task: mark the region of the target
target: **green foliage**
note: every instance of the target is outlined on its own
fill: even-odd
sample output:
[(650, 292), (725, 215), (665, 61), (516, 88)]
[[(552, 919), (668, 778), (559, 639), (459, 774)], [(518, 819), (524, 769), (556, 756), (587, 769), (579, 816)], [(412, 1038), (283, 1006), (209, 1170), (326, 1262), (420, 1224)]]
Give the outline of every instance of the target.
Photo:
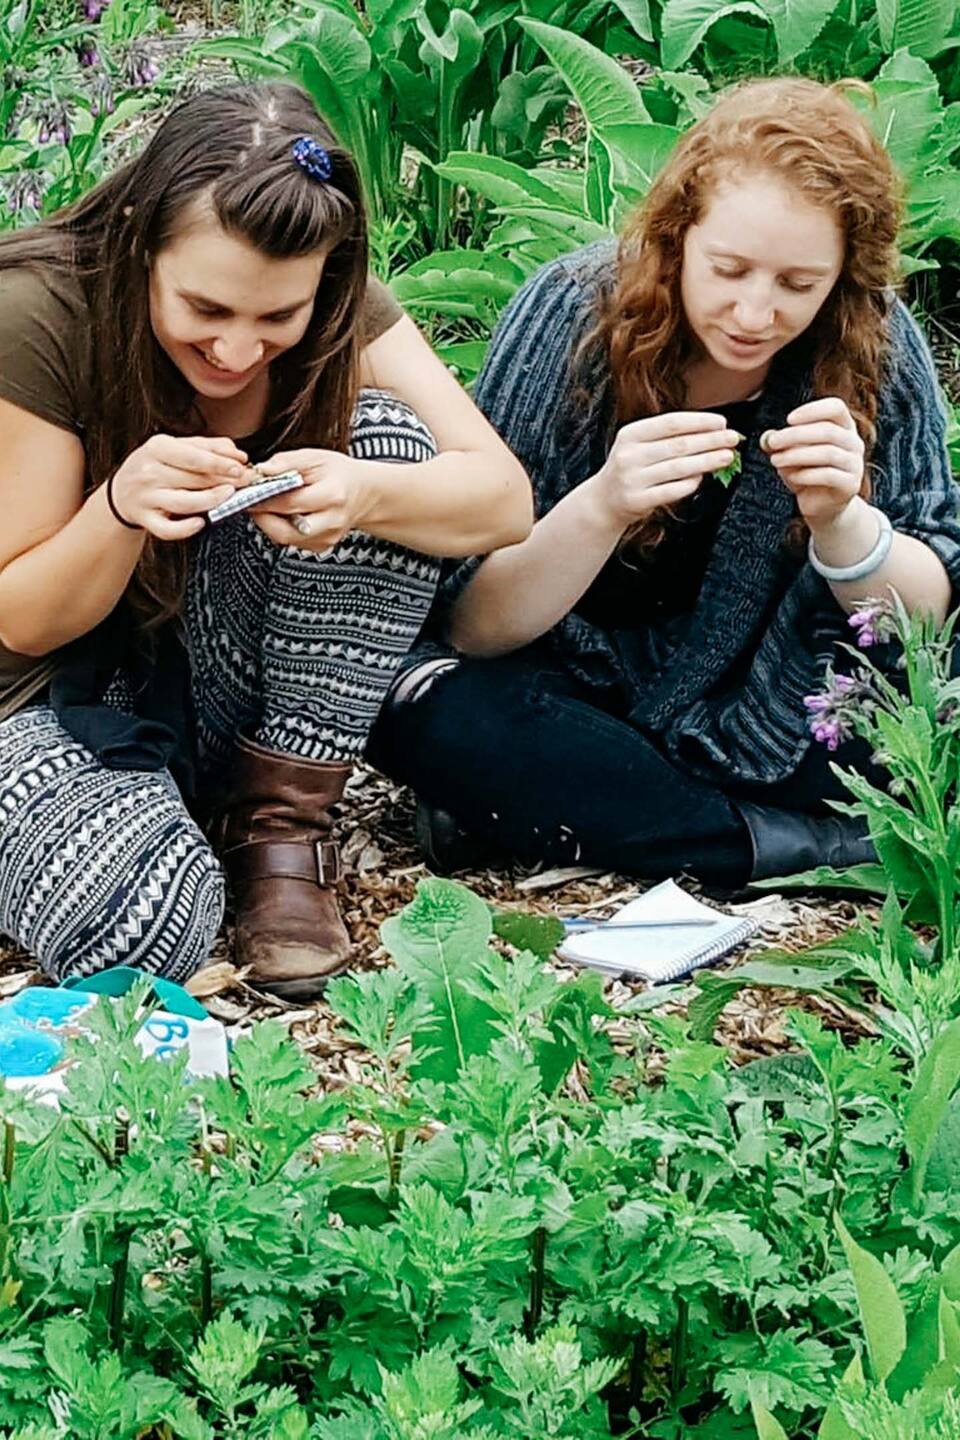
[[(870, 1359), (867, 1400), (880, 1385), (893, 1406), (960, 1349), (960, 1221), (944, 1184), (941, 1131), (954, 1122), (952, 1030), (925, 1057), (904, 1055), (891, 1038), (848, 1044), (800, 1011), (788, 1020), (799, 1054), (740, 1069), (682, 1020), (647, 1009), (615, 1016), (594, 974), (561, 980), (524, 943), (546, 946), (551, 928), (511, 913), (506, 924), (463, 885), (432, 878), (382, 931), (395, 965), (333, 982), (329, 1001), (358, 1062), (358, 1080), (333, 1098), (315, 1098), (311, 1069), (277, 1024), (262, 1024), (235, 1042), (231, 1080), (188, 1081), (183, 1069), (142, 1058), (134, 1039), (146, 992), (95, 1012), (96, 1039), (80, 1042), (60, 1113), (0, 1091), (8, 1176), (0, 1185), (0, 1427), (86, 1437), (418, 1440), (422, 1437), (607, 1437), (641, 1423), (651, 1436), (744, 1435), (753, 1415), (765, 1435), (822, 1421), (825, 1437), (844, 1437), (845, 1407), (862, 1399), (838, 1382), (862, 1326)], [(658, 1084), (648, 1084), (647, 1062), (659, 1050)]]
[[(232, 60), (245, 73), (292, 76), (307, 88), (358, 162), (372, 210), (375, 257), (403, 304), (435, 330), (441, 351), (467, 381), (479, 368), (486, 335), (514, 291), (538, 266), (579, 244), (613, 233), (644, 195), (684, 129), (706, 111), (712, 89), (746, 74), (796, 70), (832, 80), (854, 75), (872, 80), (877, 101), (865, 109), (905, 178), (908, 203), (903, 239), (906, 271), (936, 268), (945, 254), (957, 264), (960, 204), (960, 88), (953, 83), (960, 25), (951, 0), (867, 0), (856, 12), (837, 0), (599, 0), (585, 6), (508, 0), (377, 3), (356, 9), (348, 0), (301, 0), (264, 18), (263, 33), (201, 42), (196, 53)], [(555, 132), (571, 99), (583, 118), (583, 136), (572, 142)], [(636, 55), (653, 68), (640, 87), (613, 56)]]
[(839, 1216), (835, 1222), (851, 1268), (873, 1377), (880, 1382), (886, 1381), (902, 1357), (906, 1344), (906, 1320), (895, 1287), (878, 1259), (855, 1243)]
[[(960, 1222), (955, 1205), (960, 1135), (960, 942), (957, 938), (959, 689), (946, 670), (946, 639), (919, 622), (904, 629), (904, 692), (878, 673), (864, 731), (895, 777), (889, 795), (849, 776), (853, 810), (868, 817), (882, 862), (833, 879), (890, 890), (881, 913), (807, 955), (768, 953), (730, 973), (699, 976), (684, 1020), (645, 997), (615, 1016), (595, 974), (562, 980), (545, 965), (561, 931), (550, 918), (496, 913), (462, 885), (431, 879), (382, 931), (390, 966), (333, 981), (328, 998), (360, 1079), (321, 1099), (309, 1064), (277, 1024), (260, 1025), (235, 1042), (231, 1079), (196, 1082), (141, 1056), (133, 1040), (142, 995), (99, 1012), (97, 1042), (81, 1043), (60, 1113), (0, 1090), (0, 1421), (8, 1440), (261, 1437), (265, 1440), (438, 1440), (649, 1434), (659, 1440), (735, 1437), (900, 1440), (954, 1436), (960, 1426)], [(306, 86), (357, 159), (371, 204), (374, 263), (467, 380), (478, 370), (489, 328), (521, 282), (544, 261), (616, 230), (718, 86), (742, 73), (802, 72), (870, 78), (877, 104), (866, 109), (908, 182), (905, 245), (912, 270), (957, 261), (960, 21), (948, 0), (868, 0), (856, 7), (830, 0), (462, 0), (297, 0), (241, 0), (240, 30), (201, 48), (249, 73), (292, 76)], [(133, 69), (164, 22), (150, 0), (114, 0), (98, 22), (28, 0), (0, 16), (3, 224), (19, 224), (84, 192), (128, 143), (129, 122), (181, 82), (176, 70), (144, 86)], [(801, 1011), (786, 1021), (793, 1052), (736, 1069), (712, 1037), (723, 1007), (743, 983), (825, 994), (862, 1014), (874, 1037), (850, 1044)], [(638, 56), (652, 68), (639, 87), (611, 56)], [(101, 59), (82, 68), (76, 46), (93, 38)], [(560, 129), (570, 103), (583, 125)], [(956, 415), (948, 438), (960, 466)]]
[(960, 411), (951, 403), (948, 407), (948, 419), (947, 442), (952, 468), (955, 475), (960, 476)]
[[(765, 884), (833, 885), (888, 892), (878, 919), (862, 916), (848, 932), (806, 954), (769, 953), (727, 975), (699, 977), (689, 1012), (697, 1035), (710, 1035), (724, 1007), (743, 984), (774, 985), (830, 994), (857, 1009), (919, 1067), (905, 1111), (914, 1198), (920, 1197), (930, 1156), (943, 1147), (940, 1131), (955, 1124), (950, 1107), (960, 1074), (957, 1025), (960, 1014), (960, 795), (960, 682), (950, 674), (954, 617), (939, 629), (929, 616), (909, 616), (898, 599), (891, 607), (868, 604), (864, 612), (893, 648), (897, 663), (878, 666), (859, 650), (852, 689), (836, 694), (838, 721), (867, 741), (876, 760), (888, 770), (891, 782), (883, 789), (858, 773), (837, 771), (855, 799), (835, 808), (865, 818), (881, 863), (838, 872), (825, 868)], [(867, 1005), (857, 981), (871, 984), (881, 1005)], [(931, 927), (922, 936), (913, 925)]]
[(123, 131), (136, 114), (170, 93), (171, 77), (162, 75), (152, 47), (158, 33), (171, 28), (171, 21), (153, 0), (111, 0), (97, 18), (86, 19), (86, 12), (64, 0), (21, 0), (3, 7), (0, 24), (0, 229), (24, 224), (78, 198), (102, 177), (112, 160), (123, 155)]
[[(857, 1350), (835, 1390), (816, 1432), (817, 1440), (934, 1440), (946, 1440), (956, 1434), (960, 1419), (960, 1325), (956, 1303), (947, 1295), (953, 1284), (953, 1254), (948, 1255), (933, 1284), (932, 1328), (916, 1323), (909, 1334), (897, 1289), (878, 1261), (853, 1241), (840, 1220), (836, 1221), (854, 1276), (871, 1370), (868, 1378)], [(758, 1440), (789, 1440), (789, 1434), (761, 1402), (753, 1401), (753, 1414)]]
[[(517, 0), (466, 0), (464, 6), (415, 0), (405, 6), (378, 1), (359, 10), (338, 0), (300, 0), (295, 7), (278, 9), (262, 35), (200, 42), (196, 53), (230, 59), (247, 73), (291, 75), (308, 89), (338, 136), (356, 158), (376, 223), (383, 223), (401, 206), (414, 222), (413, 250), (443, 250), (457, 224), (459, 203), (453, 186), (435, 167), (455, 151), (468, 148), (530, 166), (538, 159), (549, 126), (560, 118), (566, 100), (563, 85), (517, 22), (528, 9)], [(537, 7), (575, 35), (589, 32), (602, 39), (610, 29), (610, 8), (601, 0), (584, 6), (561, 0)], [(413, 151), (420, 159), (410, 190), (401, 178), (403, 155)]]
[[(713, 89), (745, 74), (794, 70), (830, 79), (854, 75), (871, 80), (876, 102), (864, 107), (907, 182), (904, 266), (908, 272), (958, 264), (960, 187), (960, 15), (949, 0), (866, 0), (855, 8), (834, 0), (532, 0), (380, 0), (358, 7), (349, 0), (236, 0), (211, 0), (218, 24), (224, 7), (241, 30), (196, 43), (190, 62), (231, 62), (245, 75), (292, 78), (305, 87), (357, 161), (370, 207), (372, 262), (414, 317), (427, 325), (441, 355), (468, 384), (481, 366), (487, 337), (507, 301), (535, 268), (580, 244), (614, 233), (644, 195), (684, 129), (707, 110)], [(77, 21), (62, 1), (20, 0), (0, 22), (0, 134), (0, 181), (7, 200), (0, 224), (22, 224), (82, 194), (127, 147), (130, 116), (178, 87), (185, 77), (177, 63), (157, 77), (154, 34), (169, 23), (153, 0), (110, 0), (98, 21)], [(639, 86), (618, 61), (627, 54), (651, 67)], [(564, 125), (571, 100), (582, 117), (582, 133)], [(96, 64), (77, 63), (95, 42)]]

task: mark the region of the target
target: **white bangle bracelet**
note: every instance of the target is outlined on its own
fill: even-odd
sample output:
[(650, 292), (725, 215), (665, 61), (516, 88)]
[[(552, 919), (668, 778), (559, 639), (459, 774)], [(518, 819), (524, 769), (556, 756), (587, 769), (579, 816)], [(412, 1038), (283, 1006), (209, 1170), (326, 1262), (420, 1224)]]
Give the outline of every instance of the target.
[(810, 564), (817, 573), (830, 582), (844, 582), (862, 579), (871, 574), (881, 566), (888, 556), (893, 540), (893, 528), (889, 517), (883, 512), (871, 506), (871, 511), (877, 518), (879, 527), (877, 540), (871, 551), (862, 560), (847, 566), (834, 566), (824, 563), (817, 554), (812, 533), (809, 539), (807, 552)]

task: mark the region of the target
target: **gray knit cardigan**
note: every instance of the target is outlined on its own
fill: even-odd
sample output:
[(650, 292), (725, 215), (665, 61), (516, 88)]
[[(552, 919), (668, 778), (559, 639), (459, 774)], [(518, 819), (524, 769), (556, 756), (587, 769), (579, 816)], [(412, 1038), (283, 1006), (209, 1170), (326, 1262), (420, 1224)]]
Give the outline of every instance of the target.
[[(796, 504), (756, 441), (765, 428), (783, 426), (790, 410), (811, 397), (809, 344), (802, 337), (778, 355), (765, 385), (753, 434), (742, 448), (742, 472), (723, 516), (696, 606), (679, 625), (603, 630), (572, 612), (551, 631), (550, 640), (561, 661), (599, 694), (617, 691), (617, 704), (637, 726), (658, 734), (667, 751), (686, 768), (709, 777), (774, 784), (794, 772), (810, 741), (803, 698), (822, 682), (826, 664), (843, 657), (836, 644), (852, 639), (845, 615), (824, 580), (783, 544)], [(595, 362), (589, 373), (590, 404), (584, 405), (570, 359), (593, 320), (599, 291), (614, 280), (615, 245), (602, 241), (548, 264), (531, 278), (509, 305), (493, 338), (474, 398), (530, 474), (539, 517), (601, 466), (611, 439), (609, 373)], [(905, 306), (896, 300), (888, 313), (890, 347), (871, 466), (872, 501), (889, 515), (896, 529), (918, 537), (937, 553), (960, 592), (960, 492), (952, 479), (945, 441), (946, 417), (929, 349)], [(447, 604), (464, 588), (479, 561), (458, 565), (444, 589)]]

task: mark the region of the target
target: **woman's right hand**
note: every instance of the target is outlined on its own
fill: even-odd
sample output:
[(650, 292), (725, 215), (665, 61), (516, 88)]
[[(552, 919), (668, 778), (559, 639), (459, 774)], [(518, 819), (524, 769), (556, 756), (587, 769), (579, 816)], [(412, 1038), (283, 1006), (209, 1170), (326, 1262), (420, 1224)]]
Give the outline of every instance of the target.
[(656, 509), (678, 503), (696, 491), (705, 475), (730, 464), (741, 435), (727, 426), (723, 416), (712, 412), (672, 412), (628, 423), (618, 431), (606, 461), (594, 480), (597, 495), (608, 517), (623, 530)]
[(122, 518), (161, 540), (183, 540), (198, 533), (204, 526), (206, 512), (231, 497), (237, 487), (249, 482), (246, 454), (227, 437), (178, 437), (160, 434), (151, 437), (126, 458), (113, 476), (112, 498)]

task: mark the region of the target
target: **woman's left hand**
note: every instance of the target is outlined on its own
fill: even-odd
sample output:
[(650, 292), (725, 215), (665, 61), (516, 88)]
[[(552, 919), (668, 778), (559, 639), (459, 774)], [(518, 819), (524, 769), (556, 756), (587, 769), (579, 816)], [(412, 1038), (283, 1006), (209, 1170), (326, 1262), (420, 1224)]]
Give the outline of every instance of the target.
[(295, 469), (303, 475), (305, 484), (252, 508), (250, 512), (260, 528), (274, 543), (315, 551), (325, 551), (338, 543), (346, 534), (360, 525), (365, 503), (362, 462), (338, 452), (318, 449), (303, 449), (278, 453), (257, 467), (264, 478)]
[(864, 443), (846, 403), (835, 396), (812, 401), (797, 408), (788, 415), (786, 429), (766, 431), (761, 438), (761, 445), (786, 485), (796, 497), (800, 513), (812, 531), (833, 524), (860, 492), (864, 473)]

